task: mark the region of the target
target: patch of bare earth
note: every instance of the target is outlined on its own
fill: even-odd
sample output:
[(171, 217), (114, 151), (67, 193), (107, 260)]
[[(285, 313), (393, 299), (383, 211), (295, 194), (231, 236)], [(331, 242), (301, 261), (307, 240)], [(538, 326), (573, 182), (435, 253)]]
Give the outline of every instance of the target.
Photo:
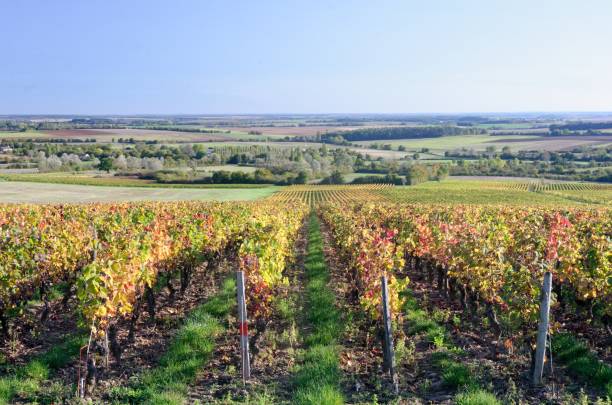
[(5, 340), (0, 342), (0, 353), (8, 363), (17, 366), (26, 364), (32, 357), (45, 352), (60, 342), (73, 331), (77, 332), (77, 317), (74, 311), (75, 306), (70, 302), (65, 307), (59, 299), (49, 303), (49, 314), (44, 322), (41, 321), (44, 308), (42, 303), (34, 304), (26, 308), (24, 314), (13, 322), (10, 335)]
[(91, 137), (101, 135), (105, 135), (109, 133), (102, 130), (88, 129), (63, 129), (61, 130), (50, 130), (42, 131), (46, 134), (50, 135), (54, 137), (70, 138), (77, 137)]

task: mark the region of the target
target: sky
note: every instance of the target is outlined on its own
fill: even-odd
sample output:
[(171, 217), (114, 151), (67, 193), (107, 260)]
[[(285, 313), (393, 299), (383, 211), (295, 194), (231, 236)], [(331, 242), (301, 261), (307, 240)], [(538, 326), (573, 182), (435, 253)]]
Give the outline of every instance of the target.
[(339, 0), (335, 1), (149, 0), (0, 0), (0, 114), (210, 114), (233, 113), (418, 113), (558, 111), (612, 111), (612, 1), (608, 0)]

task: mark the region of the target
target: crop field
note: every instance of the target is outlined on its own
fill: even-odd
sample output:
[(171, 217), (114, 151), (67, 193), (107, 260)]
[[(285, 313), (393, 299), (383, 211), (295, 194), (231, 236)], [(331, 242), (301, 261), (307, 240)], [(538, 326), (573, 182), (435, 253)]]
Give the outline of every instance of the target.
[(445, 150), (465, 147), (469, 149), (471, 148), (483, 150), (490, 144), (499, 144), (504, 141), (513, 142), (517, 140), (525, 141), (523, 140), (537, 139), (537, 136), (525, 135), (503, 136), (498, 137), (490, 135), (460, 135), (435, 138), (413, 139), (408, 139), (369, 141), (355, 142), (358, 144), (366, 146), (376, 143), (381, 144), (389, 144), (393, 147), (404, 146), (408, 149), (416, 149), (427, 148), (435, 150)]
[[(167, 130), (159, 130), (131, 128), (129, 129), (108, 129), (86, 130), (69, 130), (49, 131), (45, 133), (54, 138), (93, 138), (100, 142), (109, 142), (114, 138), (133, 138), (140, 141), (190, 142), (232, 141), (241, 140), (253, 140), (255, 141), (265, 139), (265, 137), (249, 134), (245, 132), (234, 131), (226, 132), (203, 133)], [(204, 130), (210, 130), (206, 128), (201, 128)]]
[[(291, 186), (256, 202), (142, 202), (40, 205), (0, 204), (0, 303), (0, 403), (67, 403), (82, 397), (92, 403), (145, 404), (219, 403), (310, 404), (437, 403), (502, 405), (509, 395), (524, 404), (594, 402), (612, 396), (612, 357), (605, 333), (612, 311), (612, 291), (609, 287), (612, 209), (575, 202), (548, 193), (608, 191), (596, 185), (564, 183), (540, 185), (498, 181), (448, 181), (408, 187), (384, 185), (341, 185)], [(545, 373), (542, 387), (528, 384), (539, 315), (539, 293), (545, 272), (553, 272), (555, 282), (550, 335), (555, 374)], [(243, 272), (246, 320), (238, 321), (236, 271)], [(246, 336), (250, 346), (250, 374), (244, 384), (240, 348), (241, 336)], [(267, 188), (251, 190), (179, 190), (187, 192), (270, 193)], [(471, 193), (473, 202), (491, 199), (498, 204), (463, 204)], [(375, 338), (391, 323), (390, 340)], [(403, 203), (419, 193), (425, 195), (419, 203)], [(428, 189), (437, 191), (436, 205)]]
[(559, 182), (542, 184), (537, 182), (492, 180), (459, 180), (451, 179), (439, 182), (428, 182), (413, 186), (369, 185), (328, 185), (294, 186), (287, 187), (268, 198), (273, 201), (288, 202), (301, 202), (310, 206), (316, 206), (328, 203), (349, 203), (358, 201), (419, 203), (432, 204), (467, 204), (490, 205), (535, 206), (548, 206), (567, 207), (585, 205), (612, 206), (612, 186), (598, 184)]
[[(45, 173), (31, 172), (29, 169), (0, 170), (0, 180), (23, 182), (79, 185), (92, 186), (112, 186), (135, 187), (158, 188), (177, 188), (192, 189), (215, 188), (258, 188), (267, 187), (267, 185), (255, 184), (242, 184), (238, 185), (230, 184), (212, 184), (184, 183), (170, 184), (158, 183), (153, 180), (142, 179), (133, 177), (124, 177), (111, 175), (104, 172), (94, 171), (72, 172), (55, 172)], [(253, 171), (253, 168), (245, 167), (244, 170), (239, 170), (234, 166), (217, 166), (219, 169), (214, 170), (238, 171), (242, 171), (246, 172)], [(197, 172), (203, 177), (211, 176), (208, 168)]]
[[(228, 141), (264, 141), (268, 138), (272, 138), (285, 137), (276, 134), (258, 135), (248, 134), (248, 132), (219, 130), (221, 132), (208, 133), (204, 132), (200, 133), (196, 132), (129, 128), (127, 129), (74, 129), (43, 131), (9, 132), (0, 132), (0, 139), (28, 138), (37, 139), (55, 139), (59, 138), (68, 140), (73, 139), (94, 139), (100, 143), (107, 143), (113, 140), (117, 141), (119, 138), (128, 139), (132, 138), (137, 141), (154, 141), (172, 143), (172, 142), (183, 143), (188, 142), (197, 143), (201, 142)], [(202, 128), (204, 130), (214, 130), (216, 129)]]
[(612, 186), (580, 183), (554, 183), (542, 184), (538, 182), (511, 181), (455, 180), (451, 179), (440, 182), (430, 182), (413, 186), (395, 187), (387, 190), (383, 193), (393, 201), (416, 203), (450, 203), (473, 204), (543, 205), (556, 206), (566, 206), (586, 204), (611, 205)]
[(585, 183), (561, 182), (552, 182), (544, 183), (540, 181), (532, 181), (528, 182), (516, 182), (492, 184), (490, 186), (499, 188), (505, 190), (512, 190), (525, 191), (563, 198), (568, 200), (586, 203), (607, 205), (612, 207), (612, 185), (607, 184)]
[(321, 204), (333, 202), (342, 203), (349, 203), (359, 201), (381, 202), (386, 201), (383, 191), (393, 186), (387, 185), (316, 185), (312, 186), (304, 185), (297, 185), (288, 187), (270, 197), (270, 201), (286, 203), (302, 203), (311, 206), (316, 206)]
[(49, 136), (43, 132), (33, 131), (20, 132), (4, 131), (0, 131), (0, 139), (19, 139), (26, 138), (24, 139), (31, 138), (49, 138)]
[(439, 151), (464, 148), (478, 150), (482, 151), (491, 146), (496, 148), (496, 150), (501, 150), (504, 146), (508, 146), (512, 151), (527, 150), (536, 150), (557, 151), (570, 150), (579, 146), (604, 146), (612, 144), (612, 136), (572, 136), (556, 137), (533, 135), (462, 135), (460, 136), (453, 136), (436, 138), (370, 141), (359, 142), (358, 144), (366, 146), (376, 143), (381, 144), (389, 144), (396, 148), (401, 145), (409, 149), (417, 149), (426, 148)]
[(351, 130), (378, 126), (361, 126), (357, 127), (345, 126), (326, 126), (308, 125), (300, 126), (296, 125), (288, 126), (264, 126), (242, 127), (220, 127), (220, 129), (246, 133), (253, 131), (260, 132), (264, 135), (283, 136), (314, 136), (318, 134), (322, 134), (328, 132), (334, 132)]
[[(191, 188), (181, 187), (172, 188), (155, 185), (155, 187), (143, 187), (139, 184), (136, 188), (129, 181), (124, 185), (116, 185), (115, 182), (112, 186), (65, 184), (61, 183), (39, 182), (5, 181), (0, 180), (0, 203), (75, 203), (121, 201), (141, 201), (145, 200), (160, 201), (171, 201), (180, 200), (225, 201), (250, 200), (264, 198), (274, 193), (279, 188), (270, 186), (264, 187), (242, 188), (238, 185), (233, 188), (222, 187), (195, 187)], [(110, 179), (113, 183), (116, 179)]]

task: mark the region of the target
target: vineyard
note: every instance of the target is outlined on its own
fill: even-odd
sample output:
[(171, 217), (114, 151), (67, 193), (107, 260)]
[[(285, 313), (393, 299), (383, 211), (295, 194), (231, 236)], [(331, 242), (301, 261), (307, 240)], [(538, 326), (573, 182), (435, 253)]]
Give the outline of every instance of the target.
[(604, 184), (580, 183), (548, 183), (509, 181), (463, 181), (449, 180), (442, 182), (429, 182), (413, 186), (397, 186), (381, 184), (357, 185), (296, 185), (288, 187), (268, 197), (268, 201), (288, 203), (301, 202), (311, 207), (326, 203), (379, 202), (470, 204), (494, 204), (517, 205), (550, 206), (608, 205), (612, 204), (612, 186)]
[(612, 187), (606, 184), (586, 183), (573, 183), (569, 182), (547, 183), (533, 181), (531, 182), (507, 182), (504, 186), (509, 189), (533, 191), (534, 192), (561, 191), (593, 191), (597, 190), (602, 191), (610, 191)]
[[(366, 205), (347, 210), (346, 206), (329, 206), (322, 209), (322, 217), (330, 225), (335, 238), (355, 270), (354, 283), (360, 291), (364, 308), (375, 314), (379, 303), (370, 301), (380, 275), (389, 272), (397, 294), (404, 288), (403, 284), (395, 281), (394, 268), (401, 274), (406, 267), (426, 273), (429, 280), (437, 279), (435, 287), (457, 298), (466, 311), (468, 302), (485, 304), (491, 323), (510, 339), (520, 338), (519, 332), (529, 330), (529, 323), (537, 321), (539, 289), (544, 272), (549, 271), (560, 281), (556, 284), (558, 298), (563, 307), (563, 298), (585, 307), (605, 325), (610, 325), (612, 318), (612, 247), (610, 237), (612, 233), (612, 212), (608, 210), (564, 210), (489, 208), (462, 206), (447, 207)], [(500, 322), (498, 314), (504, 314), (504, 323)]]
[(304, 203), (312, 207), (324, 203), (334, 202), (343, 203), (348, 203), (358, 201), (380, 202), (387, 201), (381, 192), (393, 187), (389, 185), (379, 184), (373, 184), (371, 185), (339, 185), (293, 186), (289, 187), (282, 191), (273, 195), (269, 200), (285, 203)]
[(612, 204), (612, 186), (607, 184), (579, 183), (549, 183), (545, 184), (536, 182), (524, 183), (507, 183), (503, 186), (510, 190), (526, 191), (536, 193), (540, 193), (563, 198), (573, 201), (594, 204), (601, 204), (608, 205)]
[(558, 182), (552, 183), (510, 181), (447, 180), (442, 182), (430, 182), (408, 187), (390, 187), (381, 193), (391, 201), (411, 203), (479, 204), (500, 204), (520, 206), (577, 206), (587, 204), (593, 204), (607, 206), (612, 205), (612, 186), (605, 184)]
[[(537, 403), (570, 403), (612, 396), (612, 210), (595, 205), (553, 206), (407, 204), (395, 201), (404, 189), (387, 185), (292, 186), (260, 202), (212, 203), (195, 202), (68, 205), (1, 205), (0, 215), (0, 403), (58, 403), (81, 399), (99, 403), (284, 403), (453, 403), (466, 404)], [(542, 386), (530, 384), (541, 312), (543, 278), (549, 272), (553, 278), (550, 324), (547, 328), (546, 370)], [(237, 321), (235, 276), (237, 271), (244, 272), (247, 321)], [(240, 334), (250, 341), (252, 372), (243, 386), (240, 356)], [(590, 191), (552, 184), (534, 192), (521, 187), (517, 192), (534, 194)]]

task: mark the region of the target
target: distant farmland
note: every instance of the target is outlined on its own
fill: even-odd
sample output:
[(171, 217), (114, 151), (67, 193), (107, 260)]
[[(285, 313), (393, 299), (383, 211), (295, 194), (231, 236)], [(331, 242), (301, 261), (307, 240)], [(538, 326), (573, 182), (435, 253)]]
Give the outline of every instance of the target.
[(348, 131), (349, 130), (362, 129), (368, 127), (377, 127), (375, 126), (260, 126), (255, 126), (251, 127), (233, 127), (221, 128), (233, 131), (251, 132), (249, 131), (259, 132), (265, 135), (305, 136), (314, 136), (318, 134), (322, 134), (328, 132)]
[(364, 141), (355, 143), (365, 146), (375, 144), (390, 145), (395, 148), (401, 145), (409, 149), (426, 148), (439, 151), (464, 148), (478, 150), (485, 150), (488, 146), (492, 146), (499, 150), (508, 145), (513, 151), (526, 150), (557, 151), (570, 150), (579, 146), (604, 146), (612, 143), (612, 133), (611, 135), (591, 136), (560, 136), (556, 137), (548, 136), (526, 135), (467, 135), (417, 139), (378, 140)]
[(73, 203), (150, 200), (156, 201), (193, 200), (214, 200), (219, 201), (250, 200), (268, 197), (280, 188), (277, 187), (268, 187), (243, 189), (237, 188), (202, 188), (198, 189), (192, 188), (188, 189), (182, 188), (159, 188), (90, 186), (82, 185), (41, 183), (0, 181), (0, 203)]

